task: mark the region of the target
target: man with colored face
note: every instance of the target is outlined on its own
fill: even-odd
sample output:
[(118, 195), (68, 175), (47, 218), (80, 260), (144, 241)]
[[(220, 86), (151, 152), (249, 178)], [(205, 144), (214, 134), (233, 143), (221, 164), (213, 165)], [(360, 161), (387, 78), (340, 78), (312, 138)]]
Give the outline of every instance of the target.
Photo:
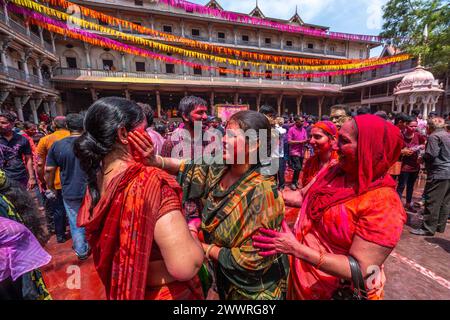
[(425, 139), (417, 130), (417, 122), (415, 117), (410, 117), (405, 123), (405, 130), (403, 131), (404, 147), (401, 153), (401, 172), (398, 178), (398, 182), (397, 191), (401, 200), (406, 186), (406, 198), (405, 209), (410, 212), (414, 213), (418, 212), (412, 207), (412, 199), (415, 183), (419, 175), (420, 169), (420, 164), (419, 159), (421, 151), (425, 149)]
[[(182, 129), (186, 130), (189, 132), (191, 148), (191, 160), (194, 155), (194, 151), (195, 141), (198, 139), (202, 139), (202, 137), (194, 137), (194, 126), (196, 122), (201, 124), (203, 132), (207, 127), (207, 118), (208, 120), (207, 110), (208, 110), (206, 101), (201, 98), (193, 96), (188, 96), (183, 98), (180, 102), (178, 110), (180, 118), (182, 117), (184, 125)], [(178, 139), (179, 135), (177, 134), (178, 128), (172, 133), (172, 137), (168, 138), (163, 144), (161, 152), (161, 156), (166, 157), (173, 157), (172, 152), (173, 149), (181, 140)], [(178, 155), (182, 157), (185, 155)], [(183, 140), (185, 144), (187, 142)]]
[(407, 122), (409, 121), (409, 116), (404, 113), (399, 113), (395, 115), (395, 119), (394, 124), (399, 128), (402, 133), (405, 131)]
[(8, 178), (17, 182), (25, 188), (32, 190), (36, 185), (36, 179), (34, 173), (32, 153), (31, 147), (29, 141), (23, 136), (13, 131), (13, 129), (15, 118), (11, 113), (0, 114), (0, 168), (6, 172), (5, 173)]
[(345, 106), (338, 105), (336, 106), (331, 107), (331, 111), (330, 120), (339, 128), (347, 121), (351, 119), (352, 118), (347, 115), (347, 111)]
[[(180, 142), (184, 144), (190, 144), (190, 160), (194, 161), (195, 150), (195, 146), (201, 144), (204, 148), (206, 144), (203, 140), (203, 135), (196, 137), (195, 134), (194, 126), (196, 122), (201, 124), (203, 133), (207, 128), (207, 122), (208, 118), (207, 111), (207, 103), (201, 98), (193, 96), (188, 96), (183, 98), (180, 102), (178, 109), (179, 116), (181, 116), (183, 120), (183, 124), (173, 132), (171, 136), (167, 138), (162, 147), (161, 152), (161, 157), (189, 158), (183, 152), (184, 148), (182, 148), (181, 153), (178, 154), (179, 148), (174, 149)], [(187, 221), (201, 217), (200, 216), (200, 208), (202, 208), (200, 200), (188, 200), (183, 203), (183, 209)], [(188, 132), (188, 135), (182, 134)]]

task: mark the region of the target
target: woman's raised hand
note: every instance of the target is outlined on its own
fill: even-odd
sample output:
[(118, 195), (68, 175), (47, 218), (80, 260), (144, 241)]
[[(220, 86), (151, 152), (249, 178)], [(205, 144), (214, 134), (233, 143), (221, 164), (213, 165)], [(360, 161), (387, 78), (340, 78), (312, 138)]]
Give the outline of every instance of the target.
[(133, 151), (133, 157), (138, 161), (142, 163), (147, 166), (156, 166), (156, 158), (155, 149), (152, 141), (150, 137), (146, 134), (138, 131), (133, 132), (129, 132), (128, 137), (131, 147)]
[(282, 230), (279, 232), (272, 230), (261, 228), (259, 230), (262, 235), (258, 236), (253, 236), (253, 246), (261, 250), (259, 253), (260, 256), (266, 257), (278, 254), (287, 254), (294, 255), (297, 246), (299, 242), (298, 241), (284, 219), (282, 225)]

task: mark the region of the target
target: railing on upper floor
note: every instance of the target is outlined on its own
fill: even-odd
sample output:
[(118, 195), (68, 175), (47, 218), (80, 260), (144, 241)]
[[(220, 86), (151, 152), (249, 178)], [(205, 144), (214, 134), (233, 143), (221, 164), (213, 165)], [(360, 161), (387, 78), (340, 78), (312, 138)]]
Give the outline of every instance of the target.
[[(10, 77), (15, 79), (25, 81), (27, 80), (25, 72), (22, 70), (16, 69), (18, 68), (10, 67), (8, 65), (6, 74)], [(5, 73), (6, 70), (4, 70), (3, 65), (0, 71), (0, 72)]]
[(29, 74), (27, 78), (25, 71), (9, 66), (5, 69), (3, 64), (0, 63), (0, 74), (6, 75), (7, 77), (12, 78), (16, 80), (25, 81), (30, 83), (34, 85), (41, 86), (48, 88), (52, 88), (52, 85), (49, 79), (42, 78), (42, 80), (41, 81), (37, 75)]
[[(26, 28), (26, 27), (22, 25), (18, 22), (9, 17), (8, 22), (9, 20), (9, 28), (14, 31), (19, 33), (24, 36), (28, 38), (35, 44), (42, 47), (41, 39), (41, 37), (30, 31), (29, 34)], [(53, 48), (53, 46), (45, 41), (44, 40), (44, 44), (43, 48), (47, 51), (54, 53)], [(0, 22), (7, 24), (6, 23), (6, 17), (4, 12), (0, 10)]]
[(347, 85), (351, 85), (367, 81), (373, 80), (380, 79), (391, 76), (404, 74), (410, 72), (414, 70), (414, 65), (412, 60), (408, 60), (410, 61), (405, 61), (397, 64), (397, 69), (393, 72), (390, 66), (382, 68), (377, 70), (373, 73), (371, 71), (360, 74), (351, 75), (348, 79)]
[[(248, 46), (257, 47), (259, 46), (259, 43), (256, 41), (247, 41), (240, 39), (238, 39), (237, 42), (238, 45)], [(234, 42), (229, 42), (230, 44), (234, 44)]]
[(100, 70), (95, 69), (58, 68), (55, 72), (55, 76), (72, 76), (77, 77), (81, 76), (104, 77), (129, 78), (156, 79), (172, 79), (185, 81), (189, 80), (198, 81), (219, 82), (242, 83), (267, 84), (292, 86), (303, 85), (311, 87), (324, 88), (334, 88), (338, 89), (342, 85), (330, 83), (314, 81), (301, 81), (294, 79), (289, 80), (285, 79), (263, 79), (239, 77), (227, 77), (207, 76), (193, 75), (152, 73), (146, 72), (113, 71)]

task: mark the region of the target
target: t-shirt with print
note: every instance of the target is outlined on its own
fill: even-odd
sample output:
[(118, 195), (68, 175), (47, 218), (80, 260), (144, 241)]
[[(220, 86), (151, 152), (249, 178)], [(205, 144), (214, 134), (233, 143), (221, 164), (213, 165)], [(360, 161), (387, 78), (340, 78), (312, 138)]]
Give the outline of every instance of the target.
[(4, 137), (0, 135), (0, 168), (5, 172), (7, 177), (12, 180), (21, 181), (28, 179), (28, 173), (25, 164), (24, 160), (24, 156), (28, 155), (32, 155), (32, 152), (30, 144), (26, 138), (19, 134), (13, 132), (13, 136), (9, 141)]

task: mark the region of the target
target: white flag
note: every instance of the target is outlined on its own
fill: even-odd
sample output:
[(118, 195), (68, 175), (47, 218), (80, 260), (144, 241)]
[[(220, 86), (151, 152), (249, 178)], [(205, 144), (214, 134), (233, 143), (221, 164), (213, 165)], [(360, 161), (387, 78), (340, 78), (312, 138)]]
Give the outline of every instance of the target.
[(426, 23), (423, 34), (425, 42), (426, 41), (428, 40), (428, 26)]

